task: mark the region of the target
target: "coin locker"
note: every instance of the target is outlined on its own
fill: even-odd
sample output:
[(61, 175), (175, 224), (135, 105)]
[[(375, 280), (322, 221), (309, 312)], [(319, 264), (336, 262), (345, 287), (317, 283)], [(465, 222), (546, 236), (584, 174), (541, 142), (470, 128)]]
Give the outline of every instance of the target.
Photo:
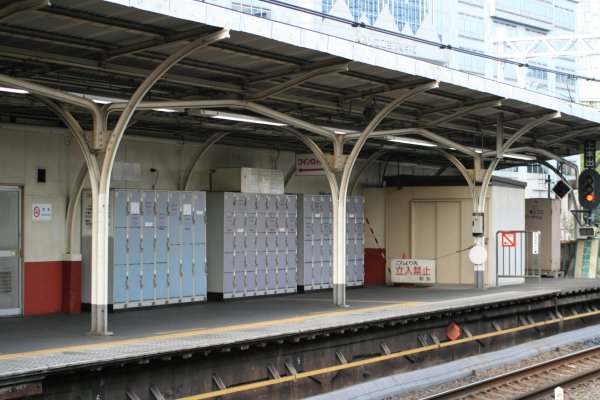
[[(298, 202), (298, 273), (297, 278), (300, 291), (331, 288), (332, 284), (333, 219), (333, 206), (331, 196), (315, 195), (298, 195)], [(359, 286), (364, 284), (364, 239), (363, 235), (364, 223), (364, 198), (352, 196), (347, 198), (346, 217), (346, 282), (348, 286)]]
[[(115, 238), (109, 242), (109, 301), (114, 309), (132, 308), (165, 304), (193, 302), (206, 300), (206, 223), (205, 219), (206, 207), (206, 192), (185, 192), (127, 189), (111, 190), (111, 212), (109, 236)], [(89, 249), (84, 256), (88, 261), (84, 262), (90, 269), (91, 245), (83, 245), (91, 242), (91, 232), (82, 228), (82, 249)], [(91, 210), (91, 196), (82, 196), (82, 216)], [(88, 287), (92, 282), (84, 282)], [(89, 287), (83, 290), (90, 293)]]
[(207, 195), (208, 220), (208, 228), (211, 233), (211, 239), (207, 247), (208, 267), (208, 288), (209, 296), (219, 299), (297, 292), (296, 278), (297, 271), (296, 258), (296, 223), (297, 219), (296, 196), (288, 195), (238, 193), (226, 192), (214, 192)]

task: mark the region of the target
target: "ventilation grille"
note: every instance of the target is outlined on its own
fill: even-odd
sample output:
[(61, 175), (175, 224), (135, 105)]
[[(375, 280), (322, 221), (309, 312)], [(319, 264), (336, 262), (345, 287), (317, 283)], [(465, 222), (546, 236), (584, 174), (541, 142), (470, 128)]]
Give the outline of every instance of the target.
[(0, 271), (0, 294), (12, 294), (13, 292), (12, 281), (12, 272), (10, 271)]

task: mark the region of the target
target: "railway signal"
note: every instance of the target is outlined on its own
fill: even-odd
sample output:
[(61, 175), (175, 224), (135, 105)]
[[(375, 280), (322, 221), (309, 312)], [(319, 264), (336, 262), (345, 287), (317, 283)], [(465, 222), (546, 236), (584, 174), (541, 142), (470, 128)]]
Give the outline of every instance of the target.
[(582, 208), (589, 210), (594, 210), (600, 203), (600, 175), (595, 169), (586, 169), (580, 174), (578, 182), (579, 201)]

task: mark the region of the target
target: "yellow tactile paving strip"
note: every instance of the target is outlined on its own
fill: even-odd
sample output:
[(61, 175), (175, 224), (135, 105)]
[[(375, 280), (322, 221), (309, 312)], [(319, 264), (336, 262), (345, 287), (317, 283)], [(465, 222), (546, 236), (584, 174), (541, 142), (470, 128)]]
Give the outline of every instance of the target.
[(400, 307), (410, 307), (420, 305), (427, 302), (401, 302), (372, 307), (355, 309), (351, 310), (327, 311), (300, 316), (243, 324), (211, 328), (205, 328), (165, 332), (160, 333), (156, 335), (139, 338), (109, 341), (104, 341), (99, 343), (53, 348), (27, 352), (0, 355), (0, 361), (5, 360), (10, 360), (68, 352), (87, 350), (145, 343), (149, 342), (183, 338), (201, 335), (235, 331), (237, 330), (257, 328), (274, 325), (278, 325), (292, 323), (298, 323), (321, 318), (332, 317), (349, 314), (365, 313)]

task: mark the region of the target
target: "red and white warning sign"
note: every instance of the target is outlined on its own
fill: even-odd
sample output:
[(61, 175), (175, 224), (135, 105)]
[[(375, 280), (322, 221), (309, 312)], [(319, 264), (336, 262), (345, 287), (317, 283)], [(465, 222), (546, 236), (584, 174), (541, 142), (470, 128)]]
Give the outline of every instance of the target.
[(324, 168), (319, 160), (314, 154), (310, 153), (311, 154), (296, 154), (296, 175), (324, 175)]
[(503, 247), (516, 247), (516, 232), (502, 232), (501, 237), (502, 248)]
[(32, 221), (48, 221), (52, 220), (52, 204), (40, 204), (34, 203), (36, 204), (32, 204)]

